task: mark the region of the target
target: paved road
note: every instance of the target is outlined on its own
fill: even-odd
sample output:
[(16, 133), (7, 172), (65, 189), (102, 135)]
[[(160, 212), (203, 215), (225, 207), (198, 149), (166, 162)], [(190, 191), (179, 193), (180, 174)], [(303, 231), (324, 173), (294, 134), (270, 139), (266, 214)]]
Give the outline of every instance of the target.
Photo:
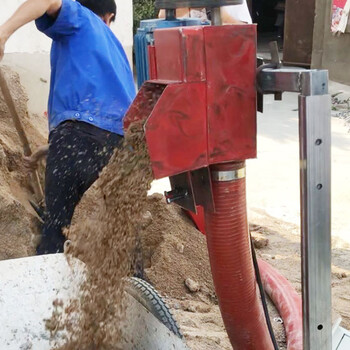
[[(265, 99), (265, 113), (258, 115), (258, 159), (248, 161), (248, 206), (251, 212), (265, 211), (270, 216), (295, 224), (299, 224), (300, 211), (299, 200), (299, 171), (298, 126), (297, 98), (295, 94), (285, 94), (283, 102), (275, 102), (270, 95)], [(349, 127), (340, 119), (332, 118), (332, 234), (350, 243), (350, 140)]]

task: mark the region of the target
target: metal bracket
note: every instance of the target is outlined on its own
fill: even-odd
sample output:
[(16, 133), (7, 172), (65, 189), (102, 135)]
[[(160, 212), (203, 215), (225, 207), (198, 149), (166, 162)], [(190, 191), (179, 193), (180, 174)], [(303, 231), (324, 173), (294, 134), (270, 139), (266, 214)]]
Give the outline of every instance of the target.
[(181, 207), (194, 213), (197, 213), (196, 206), (202, 206), (208, 211), (214, 211), (214, 203), (212, 193), (212, 186), (211, 182), (210, 171), (208, 167), (207, 167), (169, 177), (172, 191), (164, 193), (168, 203), (175, 203)]
[(257, 81), (259, 90), (265, 94), (280, 92), (298, 92), (305, 96), (318, 95), (328, 95), (328, 71), (324, 70), (305, 70), (298, 68), (290, 68), (282, 67), (284, 68), (275, 69), (269, 68), (261, 70), (258, 74)]
[(258, 79), (259, 90), (265, 93), (286, 92), (299, 92), (299, 127), (301, 195), (301, 222), (302, 282), (303, 306), (303, 336), (304, 350), (330, 350), (332, 346), (331, 303), (331, 212), (330, 208), (331, 180), (331, 127), (330, 123), (331, 113), (330, 97), (328, 93), (328, 72), (324, 70), (281, 69), (264, 69), (259, 72)]

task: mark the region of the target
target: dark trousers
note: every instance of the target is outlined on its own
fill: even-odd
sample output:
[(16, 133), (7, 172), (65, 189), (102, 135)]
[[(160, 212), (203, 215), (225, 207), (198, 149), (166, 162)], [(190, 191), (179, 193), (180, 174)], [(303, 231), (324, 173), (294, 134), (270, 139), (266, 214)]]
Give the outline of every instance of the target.
[(42, 239), (37, 249), (37, 254), (47, 254), (51, 253), (62, 252), (65, 238), (62, 232), (63, 228), (69, 226), (76, 206), (87, 189), (95, 182), (104, 166), (108, 163), (115, 148), (122, 145), (122, 136), (103, 130), (86, 123), (80, 122), (68, 121), (61, 124), (49, 134), (49, 151), (47, 159), (46, 171), (45, 190), (46, 212), (42, 235)]

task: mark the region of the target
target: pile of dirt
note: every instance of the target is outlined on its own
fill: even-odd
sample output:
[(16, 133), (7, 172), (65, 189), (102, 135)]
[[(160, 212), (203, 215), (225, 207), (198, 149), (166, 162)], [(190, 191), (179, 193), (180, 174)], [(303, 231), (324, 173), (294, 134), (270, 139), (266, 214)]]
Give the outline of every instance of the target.
[[(29, 181), (29, 177), (24, 168), (22, 160), (23, 154), (22, 146), (6, 104), (0, 90), (0, 260), (22, 257), (34, 254), (34, 236), (38, 234), (38, 221), (33, 210), (30, 205), (28, 200), (33, 197), (33, 190)], [(18, 74), (5, 67), (1, 67), (6, 79), (18, 113), (31, 144), (33, 148), (46, 143), (45, 136), (40, 133), (34, 125), (39, 123), (40, 116), (27, 115), (27, 96), (20, 82)], [(41, 122), (47, 124), (46, 120), (42, 118)]]
[[(175, 205), (167, 205), (163, 196), (158, 193), (147, 197), (146, 204), (138, 232), (141, 239), (143, 260), (145, 272), (145, 279), (151, 282), (154, 287), (166, 297), (195, 300), (211, 300), (216, 304), (216, 298), (211, 273), (205, 236), (196, 229), (191, 221), (183, 211)], [(76, 209), (72, 222), (73, 226), (82, 219), (92, 217), (96, 209), (96, 204), (98, 200), (98, 189), (95, 184), (84, 196)], [(198, 286), (198, 292), (192, 293), (186, 284), (188, 278)]]
[[(259, 223), (251, 224), (251, 229), (259, 233), (268, 239), (269, 243), (265, 248), (258, 251), (259, 257), (266, 261), (279, 271), (282, 275), (286, 277), (299, 294), (301, 291), (301, 264), (299, 227), (295, 225), (263, 215), (259, 219)], [(332, 279), (331, 283), (332, 289), (333, 324), (340, 316), (342, 319), (342, 326), (350, 330), (350, 247), (348, 243), (344, 242), (339, 239), (332, 238), (332, 264), (331, 268), (332, 274)]]
[[(123, 278), (129, 275), (131, 271), (137, 232), (141, 224), (142, 214), (145, 210), (147, 194), (152, 180), (152, 174), (148, 154), (144, 140), (143, 124), (133, 124), (126, 134), (123, 147), (116, 150), (109, 163), (104, 169), (96, 183), (94, 200), (95, 206), (94, 213), (89, 219), (85, 216), (77, 220), (67, 232), (67, 236), (71, 242), (66, 252), (68, 257), (72, 256), (83, 261), (86, 266), (86, 280), (80, 288), (80, 295), (67, 306), (65, 310), (67, 317), (57, 318), (56, 312), (49, 323), (51, 329), (66, 329), (68, 333), (68, 338), (65, 344), (54, 348), (62, 350), (91, 349), (121, 349), (118, 344), (122, 338), (122, 330), (120, 326), (125, 314), (125, 306), (122, 302), (124, 289)], [(64, 324), (54, 324), (62, 319)]]
[[(217, 349), (232, 350), (221, 316), (212, 279), (205, 236), (195, 228), (192, 222), (182, 210), (177, 205), (167, 205), (163, 196), (158, 193), (147, 197), (142, 219), (137, 232), (141, 238), (145, 277), (162, 295), (172, 311), (186, 339), (189, 348), (193, 350), (212, 350)], [(96, 203), (98, 199), (98, 189), (95, 184), (86, 194), (78, 206), (72, 222), (78, 222), (82, 219), (93, 216), (96, 209)], [(281, 350), (286, 349), (284, 326), (277, 320), (273, 324), (277, 339)], [(269, 309), (272, 319), (279, 320), (279, 315), (270, 301)]]
[(147, 211), (144, 216), (144, 227), (141, 233), (146, 278), (150, 280), (156, 289), (160, 290), (165, 296), (176, 298), (184, 298), (194, 300), (200, 300), (201, 297), (206, 296), (214, 301), (216, 300), (209, 262), (205, 236), (196, 229), (191, 221), (181, 209), (175, 205), (166, 205), (163, 195), (155, 195), (148, 197)]
[[(167, 205), (163, 196), (159, 194), (155, 194), (147, 198), (138, 232), (141, 239), (143, 260), (145, 271), (145, 278), (166, 297), (200, 300), (205, 298), (216, 302), (215, 292), (212, 279), (205, 236), (198, 231), (184, 212), (177, 205)], [(99, 196), (98, 186), (94, 185), (87, 192), (77, 207), (72, 222), (73, 226), (84, 219), (94, 216)], [(186, 285), (188, 279), (192, 280), (199, 288), (198, 293), (192, 293)]]
[[(142, 223), (139, 231), (142, 239), (145, 268), (145, 276), (165, 298), (179, 324), (190, 349), (197, 350), (232, 349), (225, 330), (215, 296), (214, 288), (211, 276), (205, 237), (195, 229), (192, 223), (180, 208), (174, 205), (167, 205), (162, 195), (156, 194), (147, 198), (147, 204)], [(259, 258), (267, 261), (289, 280), (296, 290), (301, 294), (300, 247), (299, 227), (265, 216), (260, 219), (259, 224), (251, 224), (249, 229), (252, 233)], [(350, 248), (334, 241), (333, 250), (332, 279), (334, 322), (339, 315), (344, 319), (342, 324), (345, 328), (350, 329), (349, 295), (350, 291)], [(286, 349), (285, 333), (282, 321), (274, 306), (269, 302), (269, 312), (280, 349)], [(87, 217), (94, 211), (95, 191), (93, 187), (83, 199), (77, 211), (77, 215)], [(185, 285), (189, 278), (197, 286), (192, 291)]]

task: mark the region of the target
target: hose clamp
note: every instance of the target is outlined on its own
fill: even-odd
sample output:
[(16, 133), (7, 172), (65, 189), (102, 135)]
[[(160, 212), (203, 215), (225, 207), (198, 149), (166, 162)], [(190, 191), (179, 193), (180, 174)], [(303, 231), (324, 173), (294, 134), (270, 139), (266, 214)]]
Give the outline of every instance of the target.
[(242, 179), (246, 177), (246, 168), (242, 168), (237, 170), (223, 171), (213, 171), (212, 174), (212, 180), (216, 182), (225, 182), (237, 180)]

